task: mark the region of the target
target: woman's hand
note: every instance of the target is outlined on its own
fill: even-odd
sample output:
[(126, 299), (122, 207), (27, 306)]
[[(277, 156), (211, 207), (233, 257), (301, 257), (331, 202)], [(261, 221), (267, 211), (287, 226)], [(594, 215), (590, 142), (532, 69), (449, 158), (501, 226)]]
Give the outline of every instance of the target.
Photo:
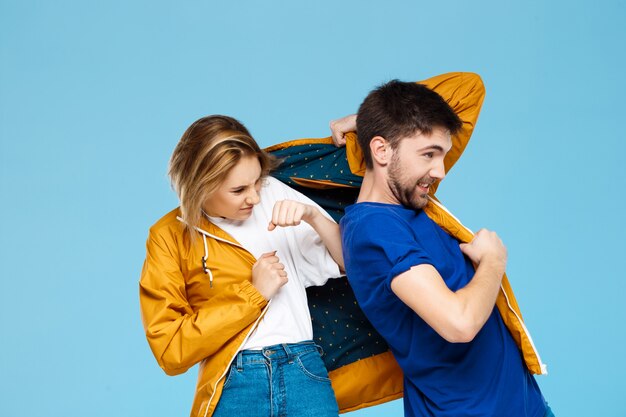
[(315, 207), (293, 200), (283, 200), (275, 203), (272, 215), (272, 219), (268, 226), (268, 230), (272, 231), (278, 226), (284, 227), (289, 226), (298, 226), (303, 220), (308, 223), (311, 223), (312, 217), (320, 213)]
[(317, 207), (292, 200), (283, 200), (275, 203), (272, 215), (272, 219), (268, 226), (268, 230), (272, 231), (278, 226), (297, 226), (303, 221), (309, 224), (319, 235), (334, 260), (343, 272), (344, 266), (339, 227), (335, 222), (323, 215)]
[(356, 123), (357, 117), (356, 113), (339, 119), (334, 120), (330, 122), (331, 135), (334, 143), (336, 147), (341, 147), (346, 145), (346, 139), (345, 134), (349, 132), (355, 132), (357, 127)]
[(264, 253), (253, 266), (252, 271), (252, 284), (266, 300), (270, 300), (278, 291), (281, 287), (287, 283), (288, 279), (284, 266), (276, 255), (276, 251), (272, 252)]

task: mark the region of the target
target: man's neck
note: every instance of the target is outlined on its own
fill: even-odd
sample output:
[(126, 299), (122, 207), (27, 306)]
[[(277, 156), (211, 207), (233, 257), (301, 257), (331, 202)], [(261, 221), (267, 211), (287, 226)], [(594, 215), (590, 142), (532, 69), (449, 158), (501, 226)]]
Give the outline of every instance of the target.
[(357, 203), (364, 202), (375, 202), (391, 204), (400, 204), (393, 195), (384, 176), (379, 173), (378, 176), (373, 170), (366, 170), (361, 187), (359, 195), (357, 199)]

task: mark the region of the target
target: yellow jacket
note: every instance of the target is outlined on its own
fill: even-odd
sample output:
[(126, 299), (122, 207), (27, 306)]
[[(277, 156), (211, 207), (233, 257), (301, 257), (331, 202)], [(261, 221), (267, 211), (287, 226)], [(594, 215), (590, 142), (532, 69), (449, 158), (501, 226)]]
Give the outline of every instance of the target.
[[(235, 355), (264, 313), (268, 303), (251, 284), (251, 272), (255, 258), (220, 228), (205, 220), (197, 227), (202, 236), (192, 241), (178, 218), (180, 210), (176, 209), (167, 214), (151, 227), (147, 243), (147, 252), (140, 280), (140, 300), (143, 323), (150, 347), (159, 365), (169, 375), (181, 374), (199, 362), (199, 376), (190, 416), (211, 416), (220, 397), (226, 372)], [(341, 413), (387, 402), (402, 397), (402, 372), (382, 340), (365, 320), (345, 280), (331, 280), (323, 287), (311, 287), (308, 292), (314, 327), (314, 340), (324, 347), (327, 365)], [(454, 140), (452, 149), (446, 158), (446, 170), (454, 164), (466, 146), (478, 116), (484, 95), (482, 83), (476, 74), (454, 73), (432, 78), (423, 82), (446, 99), (464, 122), (464, 129)], [(328, 145), (331, 138), (290, 141), (267, 150), (277, 152), (300, 146), (325, 147), (343, 162), (348, 179), (334, 182), (326, 179), (327, 174), (317, 178), (288, 175), (289, 163), (282, 164), (289, 183), (312, 190), (324, 190), (339, 187), (344, 198), (351, 198), (349, 191), (358, 192), (358, 178), (364, 171), (361, 155), (353, 135), (348, 138), (347, 147), (339, 150)], [(534, 373), (542, 373), (542, 364), (522, 321), (516, 301), (505, 276), (497, 305), (504, 320), (521, 349), (529, 369)], [(472, 235), (433, 198), (424, 211), (448, 232), (462, 241), (469, 241)], [(203, 268), (203, 255), (212, 277), (212, 287)], [(340, 162), (335, 181), (344, 171)]]

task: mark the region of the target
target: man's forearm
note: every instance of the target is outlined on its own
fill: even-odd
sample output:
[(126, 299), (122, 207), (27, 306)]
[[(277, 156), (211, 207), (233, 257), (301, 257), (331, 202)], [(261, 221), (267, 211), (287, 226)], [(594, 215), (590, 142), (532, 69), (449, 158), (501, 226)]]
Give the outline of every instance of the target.
[(456, 291), (456, 295), (459, 299), (461, 306), (461, 312), (462, 316), (466, 322), (464, 327), (467, 329), (467, 337), (473, 338), (484, 325), (493, 310), (500, 285), (505, 269), (505, 264), (498, 260), (490, 259), (484, 259), (478, 266), (475, 274), (471, 281), (462, 289)]

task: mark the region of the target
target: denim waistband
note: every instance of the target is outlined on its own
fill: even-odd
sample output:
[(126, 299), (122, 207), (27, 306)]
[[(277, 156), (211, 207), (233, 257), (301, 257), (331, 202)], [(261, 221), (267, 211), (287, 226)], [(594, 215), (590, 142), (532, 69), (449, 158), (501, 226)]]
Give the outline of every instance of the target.
[(302, 341), (304, 342), (294, 343), (278, 344), (265, 347), (260, 350), (244, 350), (239, 352), (236, 358), (233, 362), (237, 364), (238, 368), (243, 364), (248, 363), (253, 363), (264, 362), (267, 360), (272, 360), (289, 359), (292, 357), (313, 351), (317, 351), (321, 355), (323, 349), (312, 341)]

